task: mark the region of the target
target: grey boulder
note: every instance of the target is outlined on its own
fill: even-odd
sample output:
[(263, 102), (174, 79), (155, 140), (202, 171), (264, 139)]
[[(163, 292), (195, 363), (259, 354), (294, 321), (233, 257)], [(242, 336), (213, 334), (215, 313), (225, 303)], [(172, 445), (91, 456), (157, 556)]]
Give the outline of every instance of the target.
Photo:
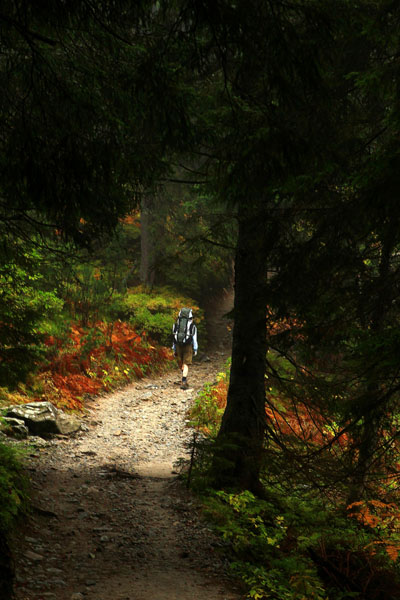
[(8, 436), (13, 437), (20, 439), (24, 439), (28, 437), (29, 433), (28, 429), (23, 420), (18, 418), (3, 417), (0, 423), (0, 430)]
[(54, 405), (49, 402), (33, 402), (28, 404), (9, 407), (6, 413), (6, 417), (22, 420), (28, 429), (30, 434), (38, 436), (46, 436), (50, 434), (70, 434), (80, 430), (80, 421), (75, 417), (68, 415), (57, 409)]

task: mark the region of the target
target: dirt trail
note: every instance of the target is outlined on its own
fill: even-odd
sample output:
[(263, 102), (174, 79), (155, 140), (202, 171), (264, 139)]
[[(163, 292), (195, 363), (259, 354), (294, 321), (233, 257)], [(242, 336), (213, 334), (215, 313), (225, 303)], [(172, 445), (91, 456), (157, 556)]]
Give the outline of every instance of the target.
[(60, 437), (40, 444), (28, 459), (35, 495), (34, 502), (36, 509), (20, 539), (16, 540), (16, 600), (239, 600), (242, 596), (235, 590), (228, 576), (219, 541), (199, 516), (196, 501), (177, 480), (174, 464), (178, 458), (187, 456), (187, 443), (193, 434), (187, 425), (187, 412), (197, 392), (205, 382), (214, 380), (227, 356), (226, 348), (196, 363), (189, 372), (190, 389), (182, 390), (176, 385), (178, 372), (138, 382), (124, 389), (93, 401), (85, 418), (86, 430), (71, 438)]

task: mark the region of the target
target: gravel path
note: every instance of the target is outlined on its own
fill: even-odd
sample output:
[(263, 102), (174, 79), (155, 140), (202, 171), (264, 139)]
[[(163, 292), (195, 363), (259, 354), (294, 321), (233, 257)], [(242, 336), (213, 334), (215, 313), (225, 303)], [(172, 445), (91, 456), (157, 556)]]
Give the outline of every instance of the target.
[(190, 389), (182, 390), (176, 385), (178, 372), (140, 381), (115, 393), (99, 398), (92, 402), (85, 417), (85, 430), (72, 438), (61, 437), (39, 444), (28, 459), (35, 495), (35, 510), (25, 530), (15, 544), (17, 585), (15, 600), (238, 600), (242, 597), (229, 579), (219, 541), (201, 519), (196, 501), (177, 480), (174, 464), (181, 457), (187, 456), (186, 444), (193, 434), (187, 424), (187, 412), (198, 390), (208, 381), (213, 381), (227, 357), (227, 352), (220, 351), (204, 362), (197, 362), (189, 372)]

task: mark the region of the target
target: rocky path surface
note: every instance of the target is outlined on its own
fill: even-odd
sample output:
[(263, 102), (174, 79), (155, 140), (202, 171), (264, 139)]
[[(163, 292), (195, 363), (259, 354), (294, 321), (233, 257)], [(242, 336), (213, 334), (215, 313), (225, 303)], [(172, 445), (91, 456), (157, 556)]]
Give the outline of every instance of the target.
[(229, 579), (219, 541), (200, 517), (196, 500), (184, 488), (176, 476), (176, 460), (188, 455), (187, 444), (193, 434), (187, 423), (188, 409), (205, 382), (213, 381), (227, 358), (226, 349), (211, 354), (211, 359), (195, 363), (189, 373), (190, 389), (182, 390), (176, 385), (178, 372), (137, 382), (126, 388), (93, 401), (84, 420), (86, 430), (70, 438), (58, 437), (35, 448), (28, 460), (35, 495), (34, 502), (35, 510), (25, 530), (15, 544), (16, 566), (16, 600), (238, 600), (242, 597)]

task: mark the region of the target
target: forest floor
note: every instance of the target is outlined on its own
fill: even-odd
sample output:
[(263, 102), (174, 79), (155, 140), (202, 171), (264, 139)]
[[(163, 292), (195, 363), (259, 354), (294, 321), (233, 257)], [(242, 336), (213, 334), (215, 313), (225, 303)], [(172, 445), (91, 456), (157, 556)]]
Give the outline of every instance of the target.
[(70, 438), (60, 436), (42, 443), (32, 451), (27, 461), (34, 492), (34, 512), (15, 541), (16, 600), (238, 600), (243, 597), (230, 578), (221, 542), (202, 518), (199, 503), (178, 478), (176, 463), (180, 458), (188, 458), (188, 446), (194, 432), (188, 427), (188, 411), (198, 392), (206, 382), (213, 382), (229, 355), (229, 330), (220, 316), (230, 308), (231, 297), (227, 297), (215, 315), (213, 352), (194, 363), (189, 372), (189, 390), (181, 390), (177, 384), (180, 377), (177, 369), (160, 376), (144, 379), (116, 392), (91, 400), (84, 418), (85, 430)]

